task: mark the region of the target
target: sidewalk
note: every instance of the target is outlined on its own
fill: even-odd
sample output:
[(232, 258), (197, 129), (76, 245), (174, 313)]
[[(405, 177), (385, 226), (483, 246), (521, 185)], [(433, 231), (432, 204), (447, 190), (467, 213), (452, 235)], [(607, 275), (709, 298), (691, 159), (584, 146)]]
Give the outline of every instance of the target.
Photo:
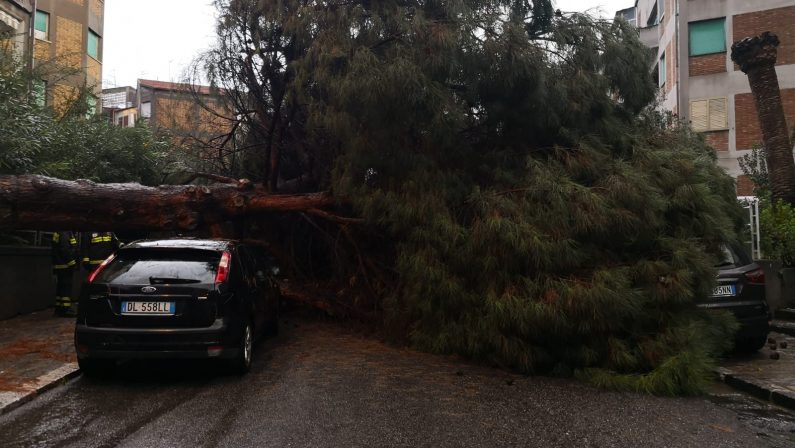
[[(779, 333), (771, 332), (768, 337), (775, 340), (775, 350), (771, 349), (772, 344), (767, 345), (757, 353), (750, 355), (728, 359), (721, 363), (718, 372), (722, 380), (728, 385), (761, 399), (795, 410), (795, 337)], [(779, 359), (770, 359), (772, 353), (778, 353)]]
[(74, 318), (54, 317), (52, 308), (39, 312), (0, 321), (0, 414), (7, 412), (32, 399), (35, 395), (75, 376), (79, 373), (73, 344)]

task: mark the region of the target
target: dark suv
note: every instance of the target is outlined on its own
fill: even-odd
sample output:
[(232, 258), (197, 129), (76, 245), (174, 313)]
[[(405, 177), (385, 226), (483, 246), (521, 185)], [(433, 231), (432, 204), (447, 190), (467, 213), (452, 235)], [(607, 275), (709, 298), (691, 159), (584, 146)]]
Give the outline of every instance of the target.
[(732, 312), (739, 322), (741, 326), (736, 335), (736, 349), (755, 351), (761, 348), (765, 344), (769, 330), (770, 312), (766, 299), (765, 274), (761, 267), (755, 263), (739, 245), (725, 244), (722, 248), (723, 256), (718, 265), (717, 285), (708, 299), (697, 304), (702, 308), (724, 310)]
[(254, 339), (265, 333), (276, 333), (278, 326), (279, 290), (272, 276), (276, 269), (260, 250), (229, 240), (171, 239), (129, 243), (103, 262), (89, 278), (80, 296), (75, 336), (76, 351), (81, 370), (88, 375), (107, 374), (119, 359), (144, 358), (221, 358), (227, 360), (236, 372), (245, 373), (250, 367)]

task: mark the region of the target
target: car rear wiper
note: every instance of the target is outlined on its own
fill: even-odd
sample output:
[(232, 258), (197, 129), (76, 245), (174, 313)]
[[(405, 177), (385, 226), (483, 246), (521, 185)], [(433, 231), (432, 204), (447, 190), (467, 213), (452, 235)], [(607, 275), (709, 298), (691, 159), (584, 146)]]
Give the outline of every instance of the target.
[(156, 277), (149, 277), (150, 284), (179, 284), (200, 283), (201, 280), (194, 279), (178, 278)]

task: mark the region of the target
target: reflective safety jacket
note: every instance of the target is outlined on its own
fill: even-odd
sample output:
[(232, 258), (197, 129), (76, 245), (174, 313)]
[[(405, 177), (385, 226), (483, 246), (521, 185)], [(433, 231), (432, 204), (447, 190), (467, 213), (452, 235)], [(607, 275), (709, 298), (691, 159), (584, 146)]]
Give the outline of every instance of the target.
[(53, 266), (54, 270), (71, 269), (77, 265), (77, 241), (74, 235), (71, 231), (63, 231), (53, 233), (51, 244), (53, 257)]
[(105, 260), (109, 256), (118, 249), (119, 245), (118, 240), (112, 232), (94, 232), (83, 234), (86, 240), (85, 249), (85, 253), (82, 259), (83, 264), (88, 268), (95, 268)]

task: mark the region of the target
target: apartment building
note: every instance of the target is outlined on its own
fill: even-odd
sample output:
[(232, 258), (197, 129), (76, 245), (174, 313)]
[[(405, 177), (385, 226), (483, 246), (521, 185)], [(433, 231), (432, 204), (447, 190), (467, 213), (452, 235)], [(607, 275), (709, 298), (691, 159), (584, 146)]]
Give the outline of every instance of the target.
[(45, 99), (58, 113), (75, 99), (80, 87), (87, 86), (95, 93), (87, 99), (89, 111), (99, 112), (98, 102), (101, 92), (103, 46), (104, 0), (34, 0), (35, 12), (33, 16), (33, 48), (32, 59), (34, 67), (47, 67), (39, 88), (46, 92)]
[(653, 50), (656, 58), (652, 72), (661, 89), (662, 107), (676, 114), (696, 131), (704, 134), (706, 140), (717, 152), (719, 163), (727, 172), (738, 179), (738, 195), (752, 194), (752, 184), (741, 172), (737, 159), (763, 141), (747, 76), (730, 60), (732, 42), (767, 31), (777, 34), (781, 42), (778, 52), (777, 70), (788, 124), (795, 127), (795, 0), (636, 0), (635, 6), (616, 13), (638, 26), (642, 42)]
[(114, 124), (121, 127), (133, 127), (139, 115), (136, 105), (137, 92), (135, 88), (129, 86), (104, 89), (102, 91), (102, 110), (104, 115), (108, 117), (110, 123)]
[(3, 39), (2, 44), (10, 44), (12, 50), (19, 55), (23, 55), (28, 52), (29, 38), (32, 32), (31, 25), (31, 16), (33, 9), (32, 0), (0, 0), (0, 39)]
[(189, 145), (201, 141), (209, 141), (230, 132), (230, 122), (226, 117), (230, 117), (231, 113), (224, 106), (218, 95), (219, 92), (214, 92), (207, 86), (194, 86), (186, 84), (152, 80), (138, 79), (136, 105), (140, 117), (156, 131), (168, 131), (177, 145)]

